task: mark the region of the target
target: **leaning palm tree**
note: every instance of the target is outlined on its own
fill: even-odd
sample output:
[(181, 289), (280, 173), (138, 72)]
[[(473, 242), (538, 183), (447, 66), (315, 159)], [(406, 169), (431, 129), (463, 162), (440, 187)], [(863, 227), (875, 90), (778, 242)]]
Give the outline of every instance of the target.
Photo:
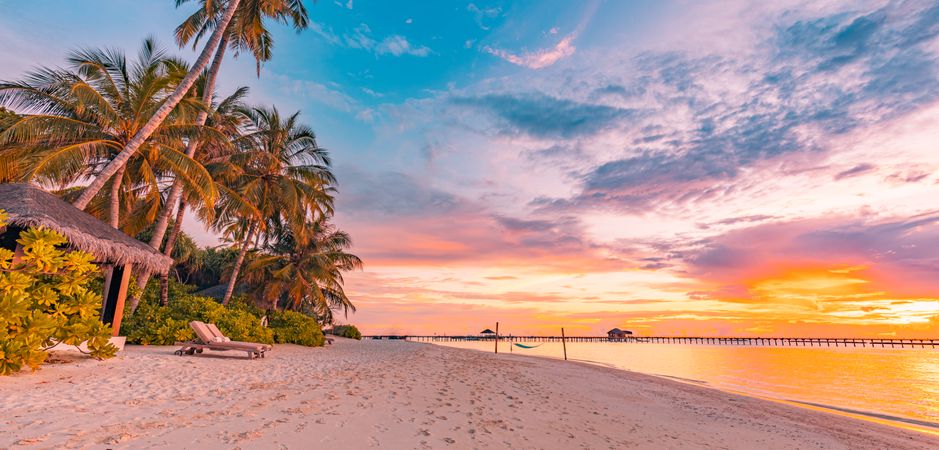
[[(240, 0), (227, 0), (214, 31), (194, 64), (173, 90), (164, 100), (160, 106), (126, 143), (121, 152), (106, 165), (88, 186), (84, 189), (74, 205), (80, 209), (84, 209), (103, 187), (105, 183), (121, 170), (129, 160), (162, 124), (178, 104), (182, 101), (208, 64), (227, 27), (239, 6)], [(221, 1), (206, 2), (213, 15), (216, 7)]]
[[(307, 221), (332, 214), (335, 177), (330, 170), (330, 161), (327, 151), (317, 145), (314, 133), (310, 128), (299, 123), (299, 112), (283, 118), (276, 108), (251, 108), (242, 111), (252, 129), (234, 141), (235, 146), (241, 150), (229, 158), (232, 166), (241, 168), (224, 182), (239, 194), (237, 202), (222, 202), (217, 211), (218, 222), (216, 228), (231, 236), (237, 236), (241, 244), (223, 300), (225, 304), (230, 300), (245, 256), (252, 242), (269, 228), (268, 223), (279, 222), (300, 230)], [(251, 204), (256, 212), (246, 211), (245, 204)]]
[[(158, 219), (147, 222), (155, 223), (150, 234), (149, 245), (158, 251), (162, 246), (164, 255), (169, 256), (173, 253), (177, 237), (180, 232), (187, 204), (195, 211), (203, 223), (211, 223), (215, 205), (207, 205), (197, 200), (185, 187), (183, 180), (174, 181)], [(224, 136), (231, 140), (239, 136), (243, 126), (247, 124), (245, 116), (240, 112), (245, 108), (242, 102), (249, 89), (242, 86), (232, 94), (217, 103), (213, 103), (208, 111), (200, 108), (199, 115), (201, 120), (203, 112), (207, 119), (204, 123), (205, 127), (213, 130), (217, 135)], [(233, 148), (229, 143), (216, 140), (204, 140), (198, 151), (190, 156), (205, 166), (212, 176), (216, 190), (225, 203), (238, 202), (238, 194), (219, 181), (222, 177), (218, 174), (229, 174), (237, 172), (241, 169), (231, 165), (228, 160)], [(179, 194), (179, 208), (175, 215), (174, 226), (170, 229), (166, 213), (171, 211), (174, 194)], [(167, 275), (162, 275), (160, 283), (161, 303), (168, 303), (168, 280)], [(139, 293), (143, 291), (150, 280), (151, 273), (139, 273), (136, 279)], [(206, 76), (197, 85), (200, 89), (193, 92), (195, 98), (209, 84)], [(139, 301), (139, 294), (129, 298), (128, 302), (131, 306), (131, 311), (135, 311)]]
[[(234, 139), (239, 135), (245, 119), (240, 112), (244, 108), (242, 101), (247, 92), (247, 88), (243, 87), (214, 106), (206, 125)], [(240, 169), (229, 162), (232, 147), (227, 145), (215, 145), (207, 140), (194, 156), (200, 162), (204, 164), (215, 180), (224, 180), (223, 174), (237, 173)], [(169, 256), (175, 251), (177, 239), (181, 232), (181, 226), (187, 204), (195, 205), (197, 214), (204, 223), (209, 223), (215, 211), (210, 208), (198, 208), (201, 202), (188, 200), (184, 196), (180, 200), (173, 227), (167, 235), (163, 249), (164, 255)], [(239, 206), (246, 217), (258, 214), (255, 207), (244, 199), (240, 194), (219, 181), (215, 181), (222, 203)], [(168, 273), (160, 277), (160, 304), (168, 304)], [(142, 275), (137, 285), (143, 290), (147, 282)], [(154, 248), (159, 248), (160, 242), (153, 240), (149, 241)]]
[[(62, 188), (99, 175), (102, 168), (114, 160), (155, 110), (159, 109), (181, 76), (181, 62), (165, 56), (152, 39), (146, 39), (135, 62), (129, 64), (123, 54), (117, 51), (92, 49), (73, 52), (68, 58), (69, 67), (65, 69), (42, 68), (28, 75), (23, 81), (0, 83), (0, 103), (19, 110), (23, 113), (0, 136), (0, 148), (17, 149), (19, 179)], [(181, 152), (184, 141), (205, 131), (186, 120), (186, 109), (198, 108), (200, 104), (184, 102), (178, 105), (170, 119), (160, 124), (141, 146), (141, 152), (111, 177), (111, 189), (96, 198), (94, 212), (101, 216), (107, 215), (112, 226), (120, 226), (120, 210), (130, 210), (138, 199), (145, 198), (158, 205), (160, 201), (160, 182), (169, 175), (184, 181), (186, 189), (206, 204), (214, 204), (215, 194), (209, 174), (201, 165)], [(207, 134), (203, 139), (217, 140)]]
[[(217, 46), (213, 60), (201, 84), (201, 99), (208, 109), (211, 105), (218, 73), (227, 48), (231, 48), (234, 52), (246, 51), (253, 53), (260, 76), (260, 64), (270, 59), (273, 41), (265, 23), (265, 18), (286, 24), (290, 23), (298, 32), (308, 26), (308, 14), (301, 0), (243, 0), (239, 6)], [(217, 28), (221, 22), (222, 14), (214, 5), (213, 0), (199, 0), (200, 7), (177, 27), (175, 34), (177, 42), (181, 47), (191, 42), (194, 49), (205, 34)], [(168, 226), (170, 217), (178, 207), (175, 223), (180, 224), (185, 211), (185, 205), (181, 202), (182, 190), (181, 183), (174, 183), (167, 198), (166, 205), (156, 223), (150, 245), (158, 250)], [(194, 139), (188, 142), (186, 153), (189, 157), (194, 157), (200, 144)], [(198, 115), (196, 123), (201, 126), (205, 124), (208, 118), (208, 113)], [(176, 0), (177, 7), (192, 0)]]
[(321, 218), (304, 226), (304, 237), (298, 236), (290, 226), (275, 227), (272, 240), (247, 266), (247, 279), (257, 299), (276, 310), (280, 307), (297, 311), (311, 312), (321, 319), (331, 323), (333, 310), (355, 311), (355, 307), (346, 295), (343, 288), (343, 272), (362, 268), (362, 260), (347, 251), (351, 246), (351, 240), (348, 234), (337, 229)]

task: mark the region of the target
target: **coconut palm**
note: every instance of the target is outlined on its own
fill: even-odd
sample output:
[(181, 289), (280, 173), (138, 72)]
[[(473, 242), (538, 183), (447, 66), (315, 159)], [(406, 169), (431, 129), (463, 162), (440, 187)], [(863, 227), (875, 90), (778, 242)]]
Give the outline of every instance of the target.
[[(265, 23), (265, 19), (292, 25), (298, 32), (308, 26), (307, 11), (300, 0), (243, 0), (218, 44), (213, 60), (201, 83), (202, 101), (208, 108), (211, 104), (218, 73), (227, 48), (231, 48), (234, 52), (249, 51), (256, 60), (259, 76), (261, 63), (270, 59), (273, 41)], [(221, 11), (213, 7), (215, 2), (211, 0), (199, 0), (200, 7), (176, 28), (176, 40), (180, 47), (192, 43), (194, 48), (205, 34), (215, 29), (221, 21)], [(179, 204), (175, 223), (181, 223), (185, 210), (185, 203), (180, 201), (182, 190), (180, 183), (174, 183), (165, 206), (156, 223), (150, 245), (159, 250), (159, 246), (167, 229), (170, 217)], [(187, 146), (186, 154), (191, 157), (195, 156), (199, 144), (198, 140), (191, 140)], [(199, 125), (205, 125), (208, 114), (200, 114), (195, 122)], [(191, 0), (176, 0), (177, 7)]]
[[(241, 170), (234, 173), (224, 182), (240, 195), (237, 202), (222, 201), (217, 211), (217, 229), (240, 242), (240, 249), (234, 265), (223, 302), (227, 304), (231, 297), (243, 262), (250, 245), (270, 228), (269, 223), (282, 223), (298, 231), (310, 220), (332, 214), (335, 179), (329, 168), (330, 160), (327, 151), (318, 146), (313, 131), (308, 127), (299, 123), (299, 112), (283, 118), (276, 108), (259, 108), (244, 109), (242, 112), (251, 125), (251, 130), (234, 141), (234, 145), (241, 150), (230, 157), (230, 163)], [(245, 204), (254, 206), (254, 211), (247, 210)]]
[[(108, 163), (84, 190), (74, 204), (77, 208), (84, 209), (103, 187), (105, 183), (123, 169), (129, 160), (140, 148), (160, 127), (170, 114), (184, 98), (207, 66), (227, 27), (239, 6), (241, 0), (227, 0), (221, 14), (216, 27), (200, 54), (195, 63), (149, 118), (125, 144), (120, 153)], [(215, 7), (223, 1), (207, 2), (210, 13), (214, 16)]]
[[(18, 146), (4, 145), (0, 145), (0, 155), (4, 156), (0, 160), (0, 183), (8, 183), (15, 182), (22, 178), (22, 174), (24, 170), (21, 163), (28, 152), (25, 148)], [(10, 126), (20, 119), (19, 115), (5, 108), (0, 107), (0, 135)]]
[[(171, 230), (165, 214), (171, 210), (173, 196), (175, 191), (182, 197), (173, 224), (182, 225), (187, 203), (196, 211), (202, 222), (211, 223), (215, 205), (206, 205), (191, 195), (181, 180), (173, 183), (164, 206), (156, 220), (151, 219), (148, 223), (155, 224), (150, 232), (148, 242), (155, 249), (163, 248), (164, 255), (171, 256), (181, 227), (175, 225)], [(200, 108), (199, 119), (204, 113), (207, 119), (205, 127), (213, 130), (219, 136), (224, 136), (230, 140), (240, 135), (242, 126), (246, 124), (246, 117), (240, 112), (245, 108), (242, 102), (249, 89), (242, 86), (231, 95), (212, 105), (208, 111)], [(212, 176), (214, 186), (219, 195), (225, 197), (237, 196), (238, 194), (217, 181), (219, 173), (229, 174), (240, 169), (227, 163), (227, 159), (233, 148), (228, 142), (221, 142), (214, 140), (204, 140), (197, 153), (191, 155), (194, 159), (203, 164)], [(151, 273), (139, 273), (136, 279), (139, 292), (143, 291), (150, 279)], [(203, 78), (191, 94), (196, 98), (201, 98), (201, 89), (208, 85), (207, 76)], [(165, 303), (169, 300), (162, 297), (167, 291), (167, 278), (164, 274), (161, 279), (161, 302)], [(139, 295), (130, 297), (128, 301), (133, 312), (139, 303)]]
[[(165, 56), (152, 39), (146, 39), (136, 60), (129, 65), (123, 53), (112, 50), (89, 49), (70, 53), (68, 69), (41, 68), (27, 75), (23, 81), (0, 83), (0, 103), (24, 112), (0, 136), (0, 148), (17, 148), (19, 179), (64, 188), (100, 174), (101, 169), (113, 161), (173, 89), (184, 72), (184, 63)], [(141, 152), (111, 178), (111, 190), (96, 198), (94, 212), (103, 217), (106, 211), (112, 226), (120, 226), (120, 211), (136, 207), (139, 199), (149, 202), (151, 212), (159, 209), (160, 185), (167, 175), (183, 181), (184, 187), (204, 204), (213, 204), (216, 195), (208, 171), (181, 151), (186, 140), (207, 131), (185, 119), (194, 115), (185, 111), (200, 107), (198, 103), (184, 102), (179, 104), (170, 120), (160, 124), (141, 146)], [(213, 134), (201, 137), (215, 142), (220, 136)], [(156, 214), (151, 214), (144, 219), (153, 219)]]
[[(247, 93), (247, 87), (242, 87), (213, 107), (206, 125), (233, 138), (238, 137), (246, 116), (240, 113), (244, 108), (242, 100)], [(222, 175), (236, 173), (241, 170), (229, 161), (232, 147), (227, 145), (215, 145), (208, 141), (199, 147), (199, 151), (193, 156), (205, 165), (216, 181), (226, 179)], [(243, 198), (240, 194), (223, 183), (215, 181), (222, 203), (238, 207), (244, 216), (256, 216), (260, 214), (255, 207)], [(200, 203), (181, 198), (173, 227), (167, 236), (163, 251), (164, 255), (171, 256), (176, 250), (177, 237), (181, 234), (181, 226), (187, 203), (192, 204), (198, 207)], [(160, 304), (168, 304), (168, 274), (160, 276)], [(196, 211), (204, 223), (209, 223), (210, 217), (214, 215), (214, 209), (197, 208)], [(149, 274), (138, 277), (138, 286), (142, 290), (146, 285)], [(151, 246), (159, 249), (160, 242), (150, 239)]]
[(247, 265), (246, 279), (253, 288), (253, 293), (260, 302), (276, 309), (280, 307), (297, 311), (311, 312), (325, 322), (331, 322), (333, 310), (355, 311), (355, 307), (343, 291), (343, 272), (362, 268), (362, 260), (346, 251), (352, 246), (350, 236), (321, 218), (304, 227), (304, 237), (299, 237), (291, 226), (276, 226), (269, 244)]

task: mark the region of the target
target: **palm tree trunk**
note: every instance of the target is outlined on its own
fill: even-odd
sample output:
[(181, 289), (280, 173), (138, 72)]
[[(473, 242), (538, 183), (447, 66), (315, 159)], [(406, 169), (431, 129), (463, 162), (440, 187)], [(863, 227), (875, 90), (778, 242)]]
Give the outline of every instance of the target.
[(248, 234), (245, 238), (236, 260), (230, 280), (229, 280), (225, 295), (222, 302), (223, 305), (227, 305), (233, 294), (234, 289), (241, 266), (243, 264), (247, 251), (252, 239), (255, 229), (255, 224), (252, 224), (249, 229)]
[[(181, 200), (175, 220), (175, 224), (168, 237), (163, 252), (167, 256), (171, 256), (172, 252), (175, 247), (175, 243), (180, 233), (186, 207), (185, 200)], [(168, 305), (168, 273), (160, 276), (160, 304), (164, 306)]]
[(168, 273), (160, 276), (160, 306), (167, 306), (169, 301), (168, 300)]
[(207, 67), (214, 52), (227, 30), (228, 26), (238, 7), (240, 0), (228, 0), (224, 14), (213, 33), (209, 41), (203, 49), (195, 63), (187, 74), (181, 81), (172, 94), (167, 97), (156, 112), (125, 146), (115, 159), (111, 161), (91, 184), (83, 190), (82, 194), (74, 204), (78, 209), (84, 209), (95, 195), (100, 191), (106, 181), (121, 169), (146, 140), (151, 136), (188, 92), (202, 72)]
[[(206, 111), (200, 111), (197, 117), (195, 125), (200, 127), (205, 125), (208, 117), (208, 110), (212, 107), (211, 103), (218, 74), (227, 46), (227, 38), (223, 36), (219, 43), (213, 60), (208, 73), (201, 100), (206, 105)], [(182, 184), (179, 180), (175, 180), (168, 195), (166, 203), (154, 228), (149, 245), (158, 250), (163, 241), (169, 222), (169, 217), (176, 208), (182, 193)], [(197, 139), (190, 139), (187, 145), (186, 153), (190, 158), (194, 158), (198, 145)]]
[(125, 171), (125, 167), (123, 167), (114, 175), (111, 186), (109, 202), (109, 222), (112, 227), (119, 229), (120, 213), (120, 189)]
[(167, 238), (164, 248), (162, 252), (165, 256), (171, 256), (182, 227), (182, 223), (185, 216), (186, 204), (185, 200), (181, 200), (179, 206), (174, 223), (174, 227), (170, 230), (170, 234)]
[[(167, 200), (154, 228), (149, 244), (153, 248), (159, 250), (169, 225), (169, 218), (179, 203), (176, 225), (167, 241), (165, 255), (170, 256), (175, 242), (175, 238), (178, 234), (184, 209), (184, 202), (180, 200), (182, 195), (182, 183), (178, 180), (174, 180), (168, 195)], [(208, 73), (201, 100), (206, 106), (207, 111), (200, 111), (196, 120), (196, 125), (201, 127), (206, 124), (218, 74), (227, 46), (227, 39), (224, 35), (219, 43), (213, 60)], [(168, 281), (166, 276), (161, 276), (161, 304), (168, 304), (168, 299), (163, 296), (168, 294), (167, 285)], [(187, 144), (186, 155), (193, 159), (198, 146), (197, 139), (191, 139)], [(151, 275), (149, 272), (140, 275), (137, 279), (138, 288), (143, 289), (148, 282)], [(135, 299), (131, 299), (132, 304), (136, 306)]]

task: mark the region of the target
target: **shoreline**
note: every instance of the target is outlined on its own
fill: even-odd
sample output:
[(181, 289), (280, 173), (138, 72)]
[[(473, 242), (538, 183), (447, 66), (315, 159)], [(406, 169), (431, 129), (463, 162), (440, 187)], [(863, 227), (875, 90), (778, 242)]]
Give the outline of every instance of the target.
[[(930, 421), (926, 419), (919, 419), (914, 416), (906, 416), (873, 410), (866, 410), (832, 404), (824, 403), (811, 399), (801, 399), (778, 397), (767, 394), (714, 384), (705, 380), (684, 377), (653, 372), (648, 372), (631, 368), (617, 366), (613, 363), (588, 359), (570, 358), (565, 362), (571, 362), (654, 377), (689, 385), (762, 400), (814, 411), (818, 411), (868, 422), (881, 424), (897, 428), (939, 437), (939, 422)], [(512, 355), (523, 357), (541, 358), (554, 361), (565, 361), (562, 357), (543, 354), (530, 354), (505, 352), (506, 355)], [(427, 342), (420, 342), (450, 348), (464, 349), (488, 353), (492, 353), (491, 349), (484, 349), (468, 347), (450, 346), (445, 343)], [(818, 350), (827, 349), (819, 347)]]
[[(913, 431), (939, 437), (939, 423), (869, 411), (862, 411), (825, 404), (763, 396), (743, 391), (719, 387), (702, 380), (696, 380), (660, 374), (640, 372), (616, 367), (610, 364), (595, 361), (583, 360), (569, 360), (569, 361), (633, 373), (655, 377), (688, 385), (742, 396), (826, 413), (889, 426), (900, 429)], [(553, 359), (563, 361), (562, 359), (535, 355), (519, 355), (525, 357)]]
[(939, 446), (939, 438), (899, 428), (765, 400), (656, 376), (577, 361), (563, 361), (527, 355), (489, 353), (410, 342), (351, 341), (339, 338), (333, 346), (315, 349), (279, 344), (264, 360), (248, 360), (219, 353), (181, 357), (170, 354), (176, 347), (130, 346), (116, 360), (53, 364), (36, 373), (0, 378), (0, 409), (4, 410), (0, 448), (236, 448), (301, 448), (333, 446), (344, 448), (610, 448), (614, 447), (659, 448), (932, 448)]

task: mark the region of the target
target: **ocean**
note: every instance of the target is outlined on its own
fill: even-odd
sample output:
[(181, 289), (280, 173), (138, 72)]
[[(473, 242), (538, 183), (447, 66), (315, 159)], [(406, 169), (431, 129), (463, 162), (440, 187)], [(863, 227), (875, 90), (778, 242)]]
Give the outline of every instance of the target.
[[(599, 342), (589, 343), (567, 343), (567, 353), (569, 359), (670, 378), (723, 390), (853, 414), (906, 427), (914, 427), (939, 433), (939, 349), (824, 347), (771, 347)], [(500, 352), (555, 358), (563, 358), (562, 344), (549, 342), (532, 349), (523, 349), (504, 341), (499, 343)], [(440, 345), (493, 352), (493, 341), (464, 341), (460, 342), (433, 342)], [(535, 346), (540, 343), (522, 343)]]

